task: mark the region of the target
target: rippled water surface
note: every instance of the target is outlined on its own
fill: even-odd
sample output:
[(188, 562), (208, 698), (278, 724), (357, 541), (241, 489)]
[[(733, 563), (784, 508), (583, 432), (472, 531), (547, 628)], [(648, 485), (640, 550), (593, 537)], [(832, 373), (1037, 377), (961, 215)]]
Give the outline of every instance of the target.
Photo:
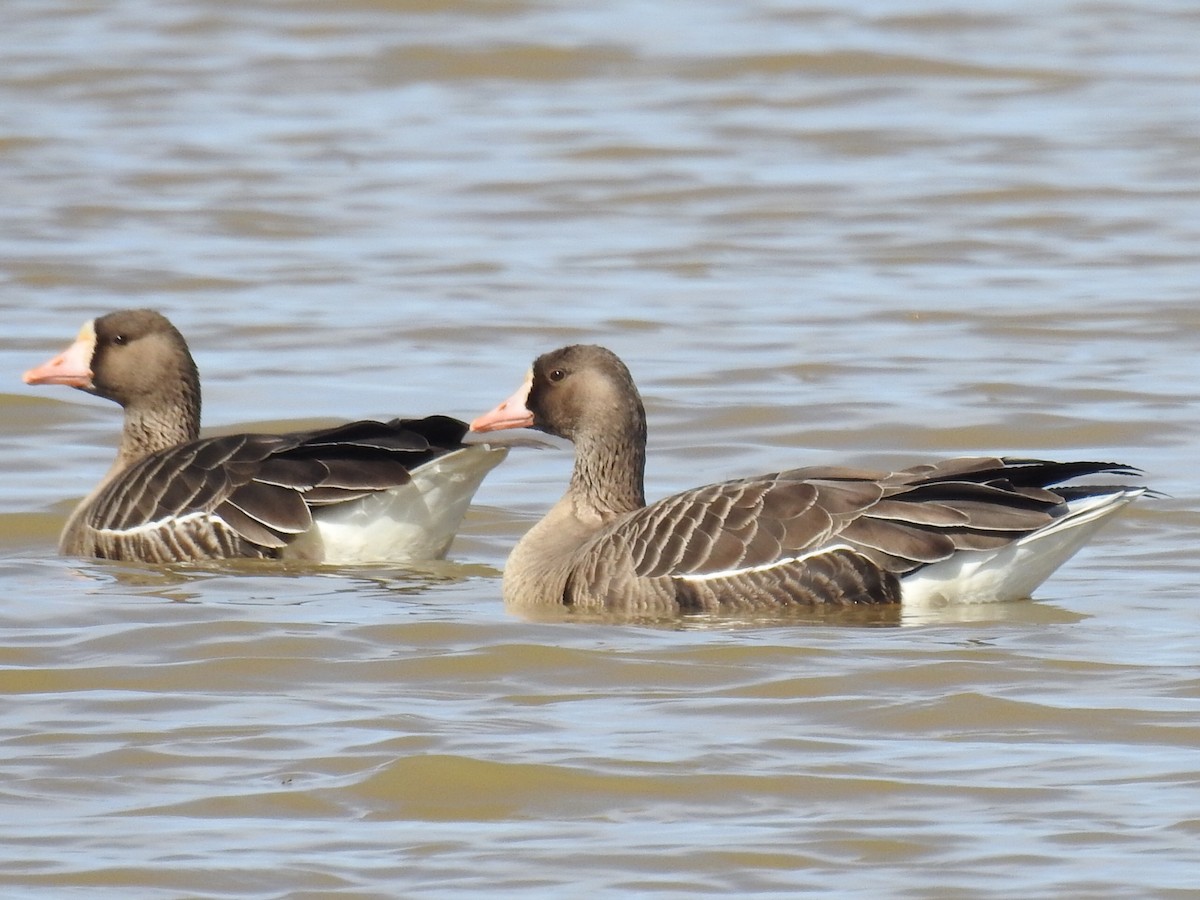
[[(0, 598), (0, 882), (5, 897), (594, 896), (1183, 897), (1200, 885), (1200, 704), (1196, 458), (1200, 336), (1200, 15), (1192, 3), (752, 2), (180, 2), (44, 0), (9, 4), (0, 41), (0, 271), (3, 277)], [(909, 615), (641, 624), (518, 619), (501, 606), (499, 573), (509, 547), (562, 491), (571, 460), (565, 448), (519, 449), (485, 483), (448, 561), (414, 569), (147, 568), (57, 558), (54, 540), (67, 512), (107, 468), (120, 420), (115, 407), (64, 388), (24, 388), (19, 373), (65, 346), (86, 318), (129, 304), (162, 308), (188, 335), (205, 379), (207, 427), (287, 427), (354, 416), (443, 412), (469, 419), (509, 395), (534, 354), (573, 340), (606, 343), (628, 360), (652, 420), (648, 494), (804, 463), (908, 464), (929, 456), (997, 451), (1135, 463), (1165, 496), (1141, 501), (1025, 603)]]

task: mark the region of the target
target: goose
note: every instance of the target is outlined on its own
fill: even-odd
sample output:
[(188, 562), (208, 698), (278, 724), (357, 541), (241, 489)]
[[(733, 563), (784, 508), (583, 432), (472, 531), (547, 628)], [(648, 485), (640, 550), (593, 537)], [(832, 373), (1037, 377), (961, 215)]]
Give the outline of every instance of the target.
[(85, 323), (73, 344), (60, 355), (24, 373), (25, 384), (64, 384), (119, 403), (124, 409), (124, 426), (116, 458), (106, 475), (69, 515), (58, 546), (63, 555), (160, 563), (236, 558), (298, 559), (331, 564), (409, 561), (442, 557), (446, 552), (483, 477), (504, 459), (507, 448), (463, 443), (467, 424), (446, 416), (351, 423), (288, 434), (234, 434), (200, 438), (201, 389), (197, 368), (183, 336), (162, 314), (146, 308), (114, 311)]
[(1138, 474), (1125, 464), (1009, 458), (951, 458), (889, 473), (829, 465), (799, 468), (693, 488), (647, 505), (644, 496), (646, 421), (643, 404), (628, 368), (614, 353), (600, 346), (572, 345), (539, 356), (516, 393), (471, 424), (474, 432), (530, 427), (574, 442), (574, 468), (566, 494), (517, 542), (504, 567), (502, 589), (505, 605), (523, 607), (567, 606), (582, 610), (641, 615), (759, 611), (799, 606), (877, 604), (928, 606), (1024, 599), (1113, 516), (1146, 488), (1109, 484), (1061, 484), (1081, 476)]

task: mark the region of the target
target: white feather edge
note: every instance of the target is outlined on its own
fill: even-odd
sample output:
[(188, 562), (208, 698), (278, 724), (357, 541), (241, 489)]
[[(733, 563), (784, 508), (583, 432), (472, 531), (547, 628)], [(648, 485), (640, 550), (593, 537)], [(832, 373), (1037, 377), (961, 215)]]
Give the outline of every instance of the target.
[(670, 576), (677, 580), (692, 582), (703, 582), (725, 578), (731, 578), (770, 570), (803, 562), (809, 559), (819, 557), (840, 550), (844, 550), (857, 553), (856, 549), (848, 545), (842, 544), (824, 546), (817, 550), (796, 556), (779, 559), (765, 564), (740, 568), (700, 574), (687, 574)]

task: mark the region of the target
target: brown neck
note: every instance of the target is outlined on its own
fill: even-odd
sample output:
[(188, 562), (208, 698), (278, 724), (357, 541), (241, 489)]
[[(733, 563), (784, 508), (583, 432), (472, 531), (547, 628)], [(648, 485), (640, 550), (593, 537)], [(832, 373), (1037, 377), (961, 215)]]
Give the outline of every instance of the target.
[(197, 439), (199, 435), (200, 417), (200, 397), (198, 385), (185, 380), (169, 394), (156, 396), (153, 402), (132, 404), (125, 408), (124, 424), (121, 441), (113, 471), (120, 471), (155, 452)]
[(644, 415), (631, 422), (628, 428), (617, 431), (619, 438), (613, 442), (611, 432), (603, 441), (598, 433), (587, 433), (575, 436), (575, 461), (570, 490), (577, 500), (606, 521), (645, 506), (644, 488), (645, 446), (646, 437)]

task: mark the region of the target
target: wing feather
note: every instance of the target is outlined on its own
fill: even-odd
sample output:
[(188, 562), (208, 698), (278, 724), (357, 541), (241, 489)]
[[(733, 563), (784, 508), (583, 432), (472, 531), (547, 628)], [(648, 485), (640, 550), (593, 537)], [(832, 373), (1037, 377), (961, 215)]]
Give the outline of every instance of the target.
[(1024, 459), (967, 458), (947, 460), (890, 473), (835, 467), (809, 467), (713, 485), (677, 494), (627, 515), (582, 548), (566, 589), (566, 602), (622, 606), (637, 602), (649, 608), (668, 599), (683, 608), (710, 609), (792, 602), (821, 603), (895, 602), (899, 599), (899, 577), (962, 550), (994, 550), (1043, 527), (1067, 512), (1066, 499), (1090, 495), (1087, 486), (1055, 489), (1060, 481), (1084, 475), (1131, 472), (1126, 466), (1094, 462), (1060, 463)]
[(212, 515), (212, 519), (221, 521), (244, 540), (255, 546), (275, 550), (286, 546), (287, 541), (280, 533), (277, 526), (270, 526), (247, 513), (231, 502), (227, 502), (220, 505)]
[[(91, 534), (103, 534), (103, 555), (150, 559), (193, 558), (233, 555), (272, 555), (313, 525), (312, 509), (356, 501), (365, 496), (409, 483), (412, 469), (460, 448), (466, 424), (442, 415), (421, 419), (353, 422), (325, 429), (281, 435), (237, 434), (206, 438), (153, 454), (133, 465), (99, 494), (86, 513), (85, 523)], [(146, 549), (157, 539), (159, 551)]]

